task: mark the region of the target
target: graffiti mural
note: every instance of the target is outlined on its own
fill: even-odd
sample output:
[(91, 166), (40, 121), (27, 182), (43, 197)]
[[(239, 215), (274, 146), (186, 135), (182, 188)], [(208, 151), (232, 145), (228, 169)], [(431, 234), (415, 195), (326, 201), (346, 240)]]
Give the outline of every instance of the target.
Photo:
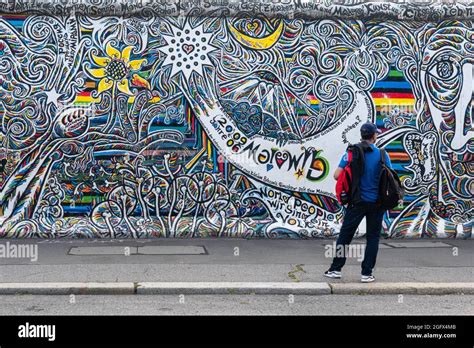
[[(270, 15), (264, 11), (229, 14), (225, 6), (215, 8), (211, 15), (200, 7), (181, 9), (180, 15), (164, 15), (152, 7), (143, 9), (141, 14), (98, 17), (82, 12), (16, 14), (6, 8), (0, 19), (0, 237), (85, 238), (203, 237), (288, 238), (331, 237), (338, 235), (345, 209), (335, 200), (333, 173), (347, 145), (358, 141), (360, 124), (370, 120), (384, 130), (377, 143), (386, 148), (407, 192), (404, 207), (386, 212), (383, 233), (388, 237), (443, 237), (472, 238), (474, 215), (474, 118), (473, 113), (474, 22), (467, 20), (401, 21), (389, 19), (400, 5), (385, 3), (386, 18), (294, 18)], [(363, 223), (357, 235), (365, 234)]]

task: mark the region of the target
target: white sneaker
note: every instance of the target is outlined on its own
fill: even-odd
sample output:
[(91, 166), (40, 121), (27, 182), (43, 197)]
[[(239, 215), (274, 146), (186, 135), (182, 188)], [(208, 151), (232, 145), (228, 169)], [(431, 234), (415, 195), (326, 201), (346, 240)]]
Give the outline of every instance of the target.
[(374, 282), (375, 281), (375, 277), (372, 275), (368, 276), (362, 275), (361, 278), (361, 282), (366, 283)]
[(325, 278), (326, 277), (336, 279), (340, 279), (342, 275), (340, 271), (329, 271), (329, 270), (324, 273)]

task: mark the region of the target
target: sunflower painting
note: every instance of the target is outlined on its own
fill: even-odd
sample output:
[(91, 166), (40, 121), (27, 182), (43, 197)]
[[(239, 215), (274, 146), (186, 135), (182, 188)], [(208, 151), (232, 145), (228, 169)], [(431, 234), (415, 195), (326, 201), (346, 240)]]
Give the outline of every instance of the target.
[(130, 60), (130, 56), (133, 46), (127, 46), (121, 52), (112, 46), (110, 42), (106, 45), (106, 51), (107, 57), (101, 57), (91, 54), (94, 61), (100, 68), (94, 69), (88, 69), (89, 72), (93, 77), (101, 79), (98, 86), (98, 93), (100, 94), (117, 85), (118, 90), (129, 95), (134, 95), (130, 90), (130, 78), (133, 78), (135, 84), (149, 88), (151, 87), (148, 82), (137, 74), (133, 74), (134, 71), (138, 71), (143, 64), (146, 64), (146, 59)]
[[(129, 59), (134, 48), (133, 46), (126, 46), (121, 52), (110, 43), (107, 43), (105, 51), (106, 55), (105, 57), (98, 56), (91, 52), (91, 57), (98, 68), (87, 68), (88, 73), (93, 77), (99, 80), (97, 91), (99, 95), (109, 90), (112, 92), (112, 102), (114, 103), (116, 90), (130, 96), (136, 95), (130, 89), (130, 83), (136, 87), (142, 87), (151, 89), (149, 82), (142, 77), (137, 73), (143, 65), (147, 63), (146, 59)], [(113, 128), (116, 120), (113, 114), (102, 131), (108, 132)]]

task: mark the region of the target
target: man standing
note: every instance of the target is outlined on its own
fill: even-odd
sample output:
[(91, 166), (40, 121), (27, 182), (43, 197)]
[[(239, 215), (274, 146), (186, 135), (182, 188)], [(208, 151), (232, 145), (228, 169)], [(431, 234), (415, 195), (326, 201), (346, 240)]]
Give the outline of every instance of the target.
[[(375, 265), (378, 251), (380, 233), (381, 233), (383, 217), (385, 210), (381, 208), (378, 202), (379, 190), (379, 179), (381, 168), (381, 151), (374, 145), (380, 132), (373, 123), (367, 122), (360, 127), (362, 141), (352, 148), (352, 183), (353, 187), (351, 197), (336, 244), (336, 251), (343, 250), (350, 244), (361, 221), (365, 217), (367, 222), (366, 235), (367, 240), (364, 258), (362, 265), (361, 282), (371, 282), (375, 281), (372, 271)], [(346, 257), (336, 254), (328, 271), (323, 274), (330, 278), (341, 278), (341, 270), (346, 261)], [(344, 167), (348, 164), (348, 155), (347, 150), (334, 173), (334, 178), (337, 180)], [(385, 161), (387, 166), (391, 168), (391, 160), (385, 151)]]

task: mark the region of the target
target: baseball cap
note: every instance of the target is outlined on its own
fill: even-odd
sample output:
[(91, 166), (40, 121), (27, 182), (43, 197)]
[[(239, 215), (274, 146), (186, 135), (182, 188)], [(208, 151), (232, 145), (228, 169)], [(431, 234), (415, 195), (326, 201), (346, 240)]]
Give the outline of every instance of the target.
[(381, 134), (379, 133), (383, 133), (378, 129), (377, 129), (376, 125), (370, 122), (367, 122), (362, 125), (360, 129), (361, 136), (370, 136), (376, 133)]

